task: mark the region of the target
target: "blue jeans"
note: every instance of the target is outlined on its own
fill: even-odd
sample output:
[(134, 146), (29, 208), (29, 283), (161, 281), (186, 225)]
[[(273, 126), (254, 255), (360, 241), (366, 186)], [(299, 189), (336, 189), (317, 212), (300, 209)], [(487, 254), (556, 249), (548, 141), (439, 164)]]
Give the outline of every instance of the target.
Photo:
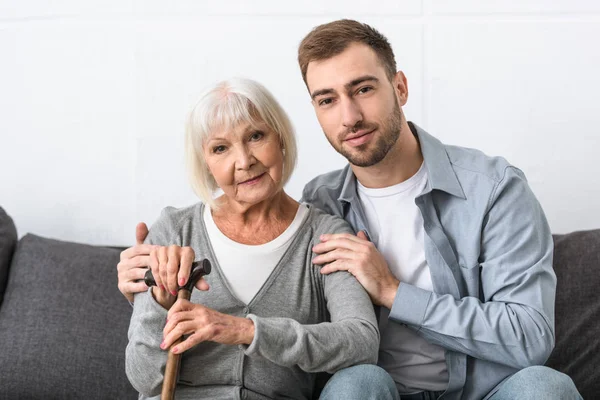
[[(514, 374), (501, 384), (498, 390), (488, 400), (540, 399), (572, 400), (582, 400), (571, 378), (564, 374), (550, 368), (541, 366), (533, 366), (522, 370)], [(338, 371), (328, 381), (321, 394), (320, 399), (325, 400), (343, 399), (370, 400), (400, 400), (394, 381), (383, 369), (374, 365), (359, 365)], [(402, 400), (435, 400), (444, 392), (422, 392), (415, 394), (402, 396)]]
[(572, 380), (568, 375), (544, 366), (532, 366), (519, 371), (510, 377), (501, 384), (499, 388), (488, 400), (498, 400), (521, 399), (525, 400), (532, 399), (582, 400), (582, 397), (577, 390)]
[(390, 375), (383, 369), (375, 365), (369, 365), (365, 364), (346, 368), (338, 371), (331, 377), (323, 389), (320, 396), (320, 400), (360, 400), (399, 400), (400, 398), (394, 382)]

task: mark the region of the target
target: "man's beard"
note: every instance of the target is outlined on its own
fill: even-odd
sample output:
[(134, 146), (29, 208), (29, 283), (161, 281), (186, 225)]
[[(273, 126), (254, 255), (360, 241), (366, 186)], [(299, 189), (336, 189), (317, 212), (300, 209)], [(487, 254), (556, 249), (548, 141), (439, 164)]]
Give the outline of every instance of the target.
[[(384, 123), (379, 127), (375, 124), (363, 121), (358, 122), (355, 126), (347, 130), (338, 136), (340, 145), (335, 145), (330, 139), (330, 144), (353, 165), (360, 167), (369, 167), (375, 165), (383, 160), (399, 138), (401, 131), (403, 117), (400, 108), (395, 101), (395, 108)], [(371, 143), (367, 143), (350, 149), (344, 148), (343, 143), (344, 138), (349, 134), (363, 129), (369, 131), (379, 128), (379, 137), (371, 150), (367, 150)]]

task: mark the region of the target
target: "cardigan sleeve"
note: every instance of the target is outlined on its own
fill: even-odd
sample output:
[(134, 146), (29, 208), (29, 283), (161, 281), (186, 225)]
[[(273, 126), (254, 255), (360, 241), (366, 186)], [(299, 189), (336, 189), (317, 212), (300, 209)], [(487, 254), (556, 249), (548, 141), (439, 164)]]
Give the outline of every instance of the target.
[[(379, 333), (372, 303), (367, 293), (356, 279), (347, 271), (341, 271), (323, 276), (323, 289), (330, 321), (309, 325), (304, 325), (290, 318), (270, 318), (249, 314), (255, 325), (255, 338), (245, 351), (248, 356), (259, 355), (279, 365), (288, 367), (296, 365), (308, 372), (326, 371), (332, 373), (340, 369), (358, 364), (377, 363), (379, 340)], [(353, 233), (346, 222), (336, 217), (327, 216), (315, 234), (316, 239), (322, 233)], [(307, 268), (319, 268), (311, 264)], [(308, 257), (307, 262), (311, 263), (312, 257)]]

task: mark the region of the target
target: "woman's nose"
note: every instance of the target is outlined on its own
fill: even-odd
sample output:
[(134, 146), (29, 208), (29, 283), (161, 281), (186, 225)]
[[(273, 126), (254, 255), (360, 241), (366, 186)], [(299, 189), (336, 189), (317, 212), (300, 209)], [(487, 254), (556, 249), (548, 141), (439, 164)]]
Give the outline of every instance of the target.
[(249, 169), (252, 165), (256, 163), (256, 160), (251, 150), (245, 146), (239, 148), (237, 152), (236, 163), (236, 168), (240, 170), (245, 170)]

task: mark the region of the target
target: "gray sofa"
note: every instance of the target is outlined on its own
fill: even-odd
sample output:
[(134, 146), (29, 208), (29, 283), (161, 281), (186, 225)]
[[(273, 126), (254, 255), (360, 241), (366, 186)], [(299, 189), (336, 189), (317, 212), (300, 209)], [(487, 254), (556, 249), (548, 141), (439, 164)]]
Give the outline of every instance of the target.
[[(117, 290), (116, 266), (121, 249), (86, 245), (49, 239), (29, 234), (17, 241), (17, 232), (11, 219), (0, 207), (0, 344), (0, 399), (136, 399), (136, 394), (124, 374), (124, 353), (131, 307)], [(600, 229), (555, 236), (555, 269), (558, 279), (556, 310), (556, 348), (546, 364), (571, 376), (585, 399), (600, 398), (600, 295)]]

